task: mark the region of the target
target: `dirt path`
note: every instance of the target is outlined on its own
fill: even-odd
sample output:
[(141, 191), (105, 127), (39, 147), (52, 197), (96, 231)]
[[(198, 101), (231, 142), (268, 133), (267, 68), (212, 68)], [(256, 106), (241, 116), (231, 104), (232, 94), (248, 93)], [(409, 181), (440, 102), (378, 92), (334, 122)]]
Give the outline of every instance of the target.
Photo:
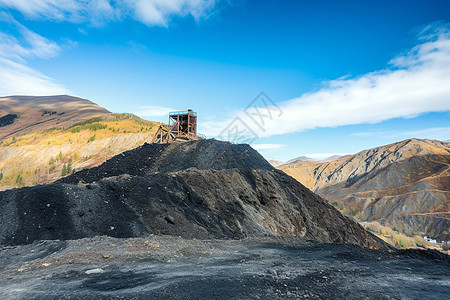
[(167, 236), (151, 236), (147, 238), (121, 239), (102, 237), (68, 241), (45, 241), (28, 245), (0, 248), (0, 299), (303, 299), (446, 299), (450, 293), (450, 257), (436, 252), (410, 251), (397, 251), (391, 252), (370, 250), (362, 247), (339, 244), (319, 244), (293, 238), (284, 239), (208, 240), (190, 240)]

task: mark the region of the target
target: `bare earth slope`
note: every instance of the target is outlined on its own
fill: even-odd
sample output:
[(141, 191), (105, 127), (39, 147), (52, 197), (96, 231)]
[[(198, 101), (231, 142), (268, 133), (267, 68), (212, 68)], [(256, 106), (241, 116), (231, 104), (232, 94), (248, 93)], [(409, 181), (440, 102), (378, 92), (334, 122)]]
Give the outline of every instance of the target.
[(56, 127), (64, 127), (102, 115), (110, 113), (109, 111), (88, 100), (66, 95), (60, 95), (56, 96), (9, 96), (0, 98), (0, 141), (5, 138), (17, 134), (39, 131)]
[(5, 190), (17, 187), (29, 186), (53, 182), (75, 171), (99, 165), (114, 156), (127, 150), (133, 149), (151, 140), (155, 133), (158, 123), (147, 121), (130, 114), (114, 114), (110, 113), (66, 127), (61, 127), (18, 135), (5, 139), (0, 144), (0, 190)]
[(323, 242), (336, 242), (357, 244), (368, 247), (385, 248), (384, 244), (368, 233), (358, 224), (343, 216), (332, 206), (286, 174), (273, 168), (261, 155), (247, 145), (235, 145), (214, 140), (203, 140), (170, 145), (148, 144), (116, 156), (98, 167), (81, 171), (52, 184), (11, 190), (0, 192), (0, 244), (25, 244), (44, 239), (73, 239), (103, 235), (122, 238), (144, 236), (148, 234), (165, 234), (191, 238), (235, 238), (274, 236), (296, 236)]
[(384, 225), (398, 228), (410, 234), (418, 234), (430, 236), (444, 240), (449, 240), (450, 212), (450, 143), (433, 140), (408, 139), (404, 141), (363, 151), (351, 156), (324, 163), (316, 162), (298, 162), (281, 166), (280, 169), (297, 179), (309, 188), (331, 202), (335, 202), (342, 210), (357, 217), (360, 221), (377, 221)]

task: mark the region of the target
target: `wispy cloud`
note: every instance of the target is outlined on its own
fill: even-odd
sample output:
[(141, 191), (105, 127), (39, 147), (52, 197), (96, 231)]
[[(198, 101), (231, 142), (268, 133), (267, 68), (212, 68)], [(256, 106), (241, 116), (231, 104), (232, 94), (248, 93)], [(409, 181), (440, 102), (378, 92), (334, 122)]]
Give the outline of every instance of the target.
[(66, 94), (70, 92), (67, 89), (61, 85), (57, 83), (51, 78), (33, 69), (28, 67), (24, 64), (19, 63), (6, 59), (0, 57), (0, 95), (4, 96), (11, 95), (45, 95)]
[(442, 140), (446, 140), (450, 139), (450, 127), (436, 127), (432, 128), (428, 128), (419, 130), (403, 131), (384, 131), (362, 132), (358, 132), (351, 134), (352, 136), (367, 137), (382, 137), (394, 139), (409, 138), (424, 138)]
[(268, 150), (279, 149), (285, 147), (285, 145), (281, 144), (253, 144), (252, 147), (256, 150)]
[(4, 12), (0, 12), (0, 21), (6, 24), (14, 34), (0, 32), (0, 56), (11, 59), (23, 61), (26, 58), (51, 58), (57, 55), (62, 50), (56, 43), (41, 36), (30, 30), (18, 22), (10, 15)]
[(43, 37), (30, 30), (18, 22), (12, 16), (0, 11), (0, 22), (7, 25), (12, 33), (0, 32), (0, 95), (13, 95), (11, 94), (30, 95), (65, 94), (69, 91), (49, 77), (27, 66), (26, 60), (34, 58), (39, 58), (46, 59), (54, 57), (62, 50), (58, 44)]
[[(49, 20), (59, 22), (88, 23), (93, 26), (100, 26), (110, 22), (121, 21), (127, 18), (131, 18), (150, 26), (168, 26), (172, 17), (177, 16), (191, 16), (198, 20), (207, 15), (217, 2), (213, 0), (96, 0), (89, 1), (81, 0), (0, 0), (0, 8), (20, 11), (26, 17), (33, 20)], [(0, 23), (6, 24), (12, 30), (0, 31), (0, 95), (20, 94), (25, 95), (41, 95), (70, 93), (67, 89), (51, 78), (27, 66), (27, 61), (34, 58), (47, 59), (57, 56), (62, 50), (60, 45), (36, 33), (19, 23), (9, 14), (3, 11), (0, 15)], [(145, 110), (143, 116), (161, 116), (161, 109), (149, 108)], [(135, 44), (129, 45), (135, 50), (143, 49), (141, 45)], [(66, 46), (73, 47), (77, 42), (68, 41)], [(88, 33), (80, 27), (79, 32), (85, 35)]]
[(171, 108), (159, 106), (141, 106), (133, 113), (135, 114), (142, 117), (167, 117), (170, 111), (175, 111), (177, 110)]
[(33, 19), (45, 19), (57, 21), (67, 21), (77, 23), (89, 22), (94, 25), (101, 25), (107, 22), (114, 21), (118, 21), (128, 18), (132, 18), (149, 26), (168, 26), (171, 18), (175, 16), (185, 16), (190, 15), (197, 20), (207, 15), (211, 8), (213, 8), (217, 1), (213, 0), (117, 0), (113, 1), (107, 0), (94, 0), (90, 1), (82, 0), (66, 0), (62, 1), (52, 0), (0, 0), (0, 6), (17, 10), (26, 16)]
[[(317, 91), (305, 94), (299, 98), (278, 104), (283, 113), (280, 117), (274, 117), (267, 119), (263, 128), (259, 126), (245, 113), (238, 114), (239, 118), (259, 137), (265, 137), (323, 127), (331, 127), (367, 123), (375, 123), (394, 118), (406, 118), (429, 112), (440, 112), (450, 110), (450, 24), (433, 24), (423, 29), (419, 37), (419, 44), (407, 52), (393, 59), (390, 63), (389, 68), (366, 74), (357, 78), (348, 78), (344, 77), (333, 81), (326, 82), (322, 88)], [(211, 124), (204, 124), (203, 129), (208, 136), (217, 136), (225, 127), (215, 126)], [(224, 126), (233, 120), (236, 116), (226, 121)]]

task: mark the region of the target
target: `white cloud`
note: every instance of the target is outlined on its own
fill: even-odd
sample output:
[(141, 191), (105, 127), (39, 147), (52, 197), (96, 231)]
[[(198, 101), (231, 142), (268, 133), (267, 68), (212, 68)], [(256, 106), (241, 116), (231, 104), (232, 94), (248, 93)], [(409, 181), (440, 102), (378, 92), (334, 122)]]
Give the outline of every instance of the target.
[(256, 150), (266, 150), (279, 149), (284, 147), (286, 145), (280, 144), (252, 144), (252, 148), (254, 148)]
[(15, 35), (0, 32), (0, 56), (3, 57), (22, 61), (26, 58), (50, 58), (55, 56), (62, 50), (56, 43), (41, 36), (30, 30), (18, 22), (11, 16), (3, 12), (0, 12), (0, 21), (6, 23), (15, 34)]
[[(0, 0), (0, 7), (19, 11), (29, 19), (38, 20), (65, 21), (76, 23), (83, 23), (87, 22), (95, 26), (99, 26), (111, 21), (120, 21), (125, 18), (133, 18), (149, 26), (167, 26), (173, 16), (192, 16), (197, 20), (205, 15), (215, 4), (216, 0), (89, 0)], [(20, 94), (25, 95), (40, 95), (69, 93), (66, 88), (58, 84), (54, 80), (27, 66), (27, 60), (35, 58), (49, 59), (59, 54), (61, 48), (58, 44), (43, 37), (27, 28), (18, 22), (9, 14), (5, 12), (0, 12), (0, 22), (7, 23), (14, 33), (0, 32), (0, 95)], [(149, 116), (161, 116), (161, 109), (155, 109), (150, 107), (140, 115)], [(70, 47), (76, 46), (76, 42), (68, 41)], [(79, 28), (80, 33), (87, 34), (84, 28)], [(168, 112), (164, 110), (164, 115)]]
[(405, 131), (384, 131), (362, 132), (358, 132), (351, 134), (352, 136), (369, 137), (382, 137), (394, 139), (407, 138), (421, 138), (442, 140), (446, 140), (450, 139), (450, 127), (436, 127), (432, 128), (429, 128), (417, 130)]
[(0, 95), (4, 96), (11, 95), (44, 95), (67, 94), (70, 92), (65, 88), (52, 79), (44, 75), (37, 71), (30, 68), (23, 64), (6, 59), (0, 57)]
[[(242, 124), (245, 124), (256, 137), (265, 137), (323, 127), (331, 127), (367, 123), (375, 123), (394, 118), (406, 118), (429, 112), (440, 112), (450, 110), (450, 28), (449, 24), (438, 26), (434, 24), (423, 31), (420, 37), (421, 43), (406, 53), (397, 57), (390, 62), (390, 68), (366, 74), (357, 78), (343, 78), (326, 83), (320, 90), (303, 95), (299, 98), (284, 102), (278, 105), (282, 112), (281, 116), (272, 115), (272, 119), (265, 118), (264, 126), (257, 126), (256, 121), (243, 112), (237, 114)], [(203, 132), (210, 136), (217, 136), (234, 119), (230, 119), (217, 126), (217, 124), (203, 124)], [(265, 108), (259, 107), (259, 113), (268, 112)], [(256, 114), (256, 108), (249, 111)], [(269, 108), (275, 111), (274, 107)]]
[(115, 12), (108, 0), (94, 0), (90, 1), (82, 0), (0, 0), (0, 6), (17, 10), (28, 17), (36, 20), (47, 19), (57, 21), (84, 22), (90, 20), (95, 23), (102, 20), (106, 21), (115, 18)]
[(175, 111), (177, 110), (171, 108), (159, 106), (140, 106), (136, 112), (133, 113), (135, 114), (142, 117), (167, 117), (171, 111)]
[(118, 21), (130, 17), (139, 21), (149, 26), (167, 26), (172, 16), (184, 16), (191, 15), (197, 20), (206, 15), (211, 8), (215, 5), (216, 0), (118, 0), (114, 1), (106, 0), (93, 0), (89, 1), (85, 0), (0, 0), (0, 7), (4, 7), (17, 10), (26, 16), (33, 19), (47, 19), (57, 21), (66, 21), (78, 23), (89, 22), (94, 25), (100, 25), (109, 21)]
[(31, 68), (26, 65), (26, 59), (39, 58), (47, 59), (55, 56), (62, 50), (56, 43), (45, 38), (35, 33), (19, 23), (10, 16), (5, 13), (0, 13), (0, 22), (5, 22), (15, 34), (15, 36), (9, 33), (0, 32), (0, 95), (38, 95), (61, 94), (67, 94), (68, 90), (50, 78)]

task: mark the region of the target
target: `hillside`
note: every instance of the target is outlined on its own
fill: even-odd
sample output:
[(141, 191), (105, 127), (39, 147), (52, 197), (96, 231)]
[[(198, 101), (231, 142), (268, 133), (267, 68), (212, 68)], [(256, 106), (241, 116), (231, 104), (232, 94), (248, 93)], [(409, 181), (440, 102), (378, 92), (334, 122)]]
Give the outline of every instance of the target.
[(67, 127), (73, 124), (106, 114), (111, 112), (88, 100), (66, 95), (60, 95), (58, 96), (16, 96), (0, 97), (0, 141), (17, 134), (22, 134), (40, 131), (56, 127)]
[(114, 114), (94, 103), (88, 100), (66, 95), (57, 96), (12, 96), (0, 98), (0, 191), (18, 187), (49, 183), (82, 169), (97, 166), (117, 154), (135, 148), (152, 139), (159, 124), (142, 119), (130, 114)]
[(152, 140), (159, 124), (141, 119), (133, 115), (127, 114), (104, 114), (104, 115), (65, 127), (60, 127), (24, 134), (17, 134), (9, 138), (4, 139), (0, 144), (0, 190), (52, 182), (75, 171), (99, 165), (108, 159), (124, 151), (132, 149)]
[(184, 238), (214, 238), (237, 239), (248, 237), (283, 236), (295, 236), (322, 242), (350, 243), (373, 248), (386, 248), (385, 244), (366, 232), (360, 225), (343, 216), (332, 206), (286, 174), (275, 169), (257, 152), (247, 145), (235, 145), (214, 140), (203, 140), (182, 143), (164, 144), (146, 144), (136, 149), (117, 155), (100, 166), (75, 173), (54, 183), (0, 192), (0, 222), (2, 226), (1, 244), (25, 244), (44, 239), (73, 239), (103, 235), (121, 238), (160, 234), (180, 236)]
[(363, 151), (351, 156), (344, 157), (328, 162), (301, 161), (280, 166), (281, 170), (292, 176), (339, 208), (344, 213), (355, 217), (360, 221), (375, 221), (411, 235), (417, 234), (430, 236), (442, 240), (449, 240), (450, 216), (450, 143), (433, 140), (408, 139), (404, 141)]

